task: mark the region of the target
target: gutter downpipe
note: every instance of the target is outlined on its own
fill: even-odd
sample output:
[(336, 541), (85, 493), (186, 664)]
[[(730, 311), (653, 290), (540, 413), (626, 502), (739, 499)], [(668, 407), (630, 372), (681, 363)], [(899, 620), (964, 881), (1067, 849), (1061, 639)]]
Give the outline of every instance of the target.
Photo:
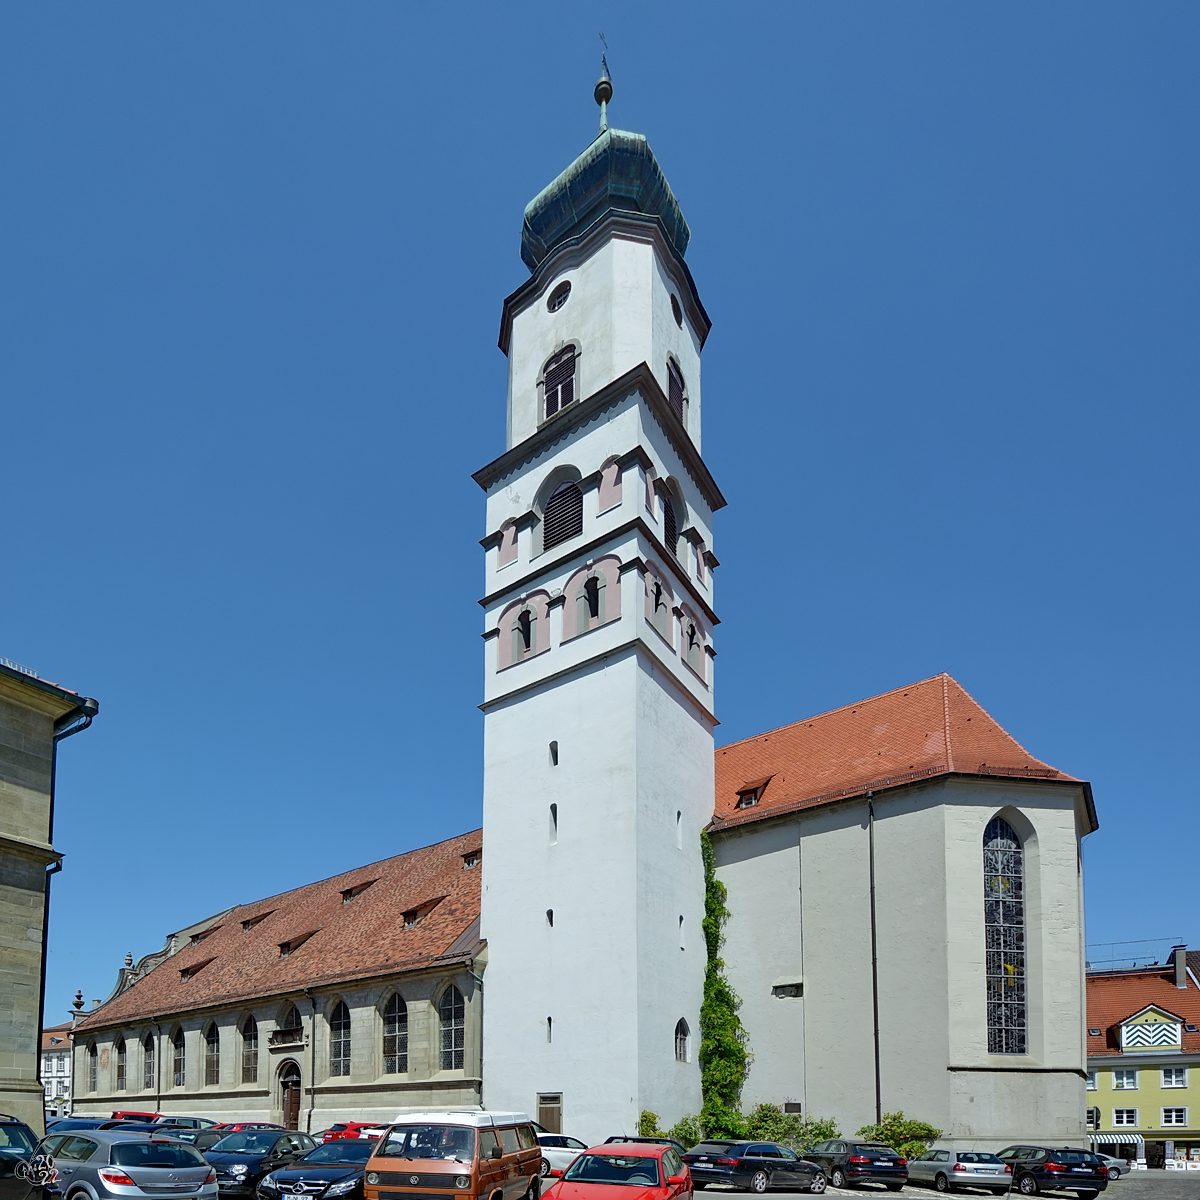
[(309, 988), (304, 988), (304, 995), (309, 998), (311, 1011), (310, 1046), (310, 1083), (309, 1087), (310, 1103), (306, 1119), (306, 1132), (311, 1133), (312, 1120), (315, 1109), (316, 1096), (315, 1089), (315, 1040), (317, 1017), (315, 1000)]
[(873, 792), (868, 791), (866, 796), (868, 811), (869, 902), (870, 912), (872, 994), (873, 1008), (873, 1036), (875, 1103), (876, 1124), (882, 1124), (882, 1104), (880, 1050), (880, 1022), (875, 867), (875, 816), (873, 804)]
[[(98, 701), (85, 697), (77, 706), (55, 720), (53, 725), (47, 843), (53, 847), (57, 757), (58, 742), (89, 727), (98, 711)], [(39, 978), (38, 1033), (36, 1058), (40, 1077), (41, 1057), (41, 1033), (45, 1017), (46, 987), (50, 910), (51, 877), (62, 870), (61, 857), (45, 870), (41, 958)], [(73, 1071), (74, 1046), (72, 1042), (72, 1066)], [(71, 1106), (73, 1110), (75, 1097), (71, 1096)]]
[(162, 1108), (161, 1101), (161, 1082), (162, 1060), (161, 1029), (159, 1021), (153, 1021), (155, 1032), (155, 1080), (156, 1102), (156, 1112), (161, 1113)]
[(480, 1069), (479, 1100), (480, 1108), (483, 1109), (483, 1068), (484, 1064), (483, 1051), (483, 1007), (484, 985), (483, 978), (474, 971), (474, 958), (467, 960), (466, 969), (471, 978), (477, 983), (479, 991), (479, 1047)]

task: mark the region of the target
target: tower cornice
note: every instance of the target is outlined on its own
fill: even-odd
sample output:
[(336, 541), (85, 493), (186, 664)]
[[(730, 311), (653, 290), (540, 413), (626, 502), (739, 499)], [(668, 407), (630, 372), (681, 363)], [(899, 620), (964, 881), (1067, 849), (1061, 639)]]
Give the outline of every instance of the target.
[(587, 398), (564, 409), (547, 421), (533, 434), (473, 474), (473, 478), (485, 491), (579, 427), (593, 420), (606, 410), (636, 392), (644, 398), (651, 413), (671, 441), (689, 475), (704, 497), (711, 511), (716, 512), (727, 503), (681, 420), (674, 411), (648, 364), (643, 361)]

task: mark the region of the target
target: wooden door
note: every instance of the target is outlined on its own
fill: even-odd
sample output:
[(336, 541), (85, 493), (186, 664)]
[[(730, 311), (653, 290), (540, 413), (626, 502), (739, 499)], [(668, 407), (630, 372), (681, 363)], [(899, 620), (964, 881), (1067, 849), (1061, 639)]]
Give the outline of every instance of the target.
[(299, 1068), (293, 1063), (288, 1063), (282, 1068), (280, 1076), (282, 1117), (285, 1128), (298, 1131), (299, 1125), (301, 1094), (301, 1079)]

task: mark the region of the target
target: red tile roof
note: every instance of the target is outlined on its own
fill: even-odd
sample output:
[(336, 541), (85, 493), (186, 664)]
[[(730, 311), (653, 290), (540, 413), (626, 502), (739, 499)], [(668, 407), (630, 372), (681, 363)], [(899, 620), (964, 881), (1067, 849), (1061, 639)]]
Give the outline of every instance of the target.
[(71, 1049), (71, 1044), (68, 1036), (73, 1024), (69, 1021), (62, 1024), (45, 1028), (41, 1034), (41, 1047), (42, 1051), (54, 1050), (58, 1051)]
[[(1181, 1018), (1185, 1023), (1200, 1026), (1200, 992), (1192, 978), (1188, 978), (1186, 989), (1175, 987), (1174, 967), (1170, 966), (1156, 969), (1136, 969), (1126, 972), (1089, 973), (1086, 982), (1088, 1029), (1099, 1028), (1099, 1036), (1087, 1035), (1087, 1051), (1089, 1055), (1109, 1055), (1121, 1053), (1119, 1027), (1121, 1023), (1151, 1005)], [(1185, 1052), (1200, 1052), (1200, 1032), (1190, 1033), (1185, 1030), (1182, 1034), (1182, 1047)]]
[[(959, 773), (1031, 779), (1082, 782), (1030, 756), (950, 675), (942, 674), (716, 750), (716, 801), (713, 828), (726, 828), (937, 775)], [(738, 809), (738, 792), (769, 776), (755, 807)]]
[[(307, 987), (412, 970), (474, 955), (479, 950), (480, 868), (464, 868), (464, 855), (482, 850), (482, 831), (476, 831), (230, 910), (212, 928), (77, 1024), (78, 1032), (209, 1006), (295, 992)], [(425, 908), (413, 927), (405, 928), (404, 913)], [(297, 941), (311, 934), (286, 957), (280, 955), (280, 944)], [(370, 884), (345, 903), (341, 893)]]

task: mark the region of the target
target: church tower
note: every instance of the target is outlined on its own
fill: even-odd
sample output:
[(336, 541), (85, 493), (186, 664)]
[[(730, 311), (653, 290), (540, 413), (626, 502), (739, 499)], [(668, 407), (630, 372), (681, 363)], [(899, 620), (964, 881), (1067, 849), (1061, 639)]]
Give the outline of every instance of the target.
[(699, 1021), (705, 961), (700, 833), (713, 815), (713, 512), (725, 503), (701, 456), (700, 355), (710, 324), (684, 260), (690, 230), (644, 135), (607, 128), (606, 107), (612, 91), (606, 72), (596, 87), (602, 132), (525, 210), (521, 254), (532, 276), (505, 300), (499, 344), (509, 358), (507, 450), (474, 476), (487, 493), (485, 621), (485, 755), (482, 935), (489, 945), (484, 991), (484, 1104), (490, 1109), (524, 1111), (583, 1139), (635, 1132), (639, 1111), (650, 1108), (668, 1123), (700, 1110)]

